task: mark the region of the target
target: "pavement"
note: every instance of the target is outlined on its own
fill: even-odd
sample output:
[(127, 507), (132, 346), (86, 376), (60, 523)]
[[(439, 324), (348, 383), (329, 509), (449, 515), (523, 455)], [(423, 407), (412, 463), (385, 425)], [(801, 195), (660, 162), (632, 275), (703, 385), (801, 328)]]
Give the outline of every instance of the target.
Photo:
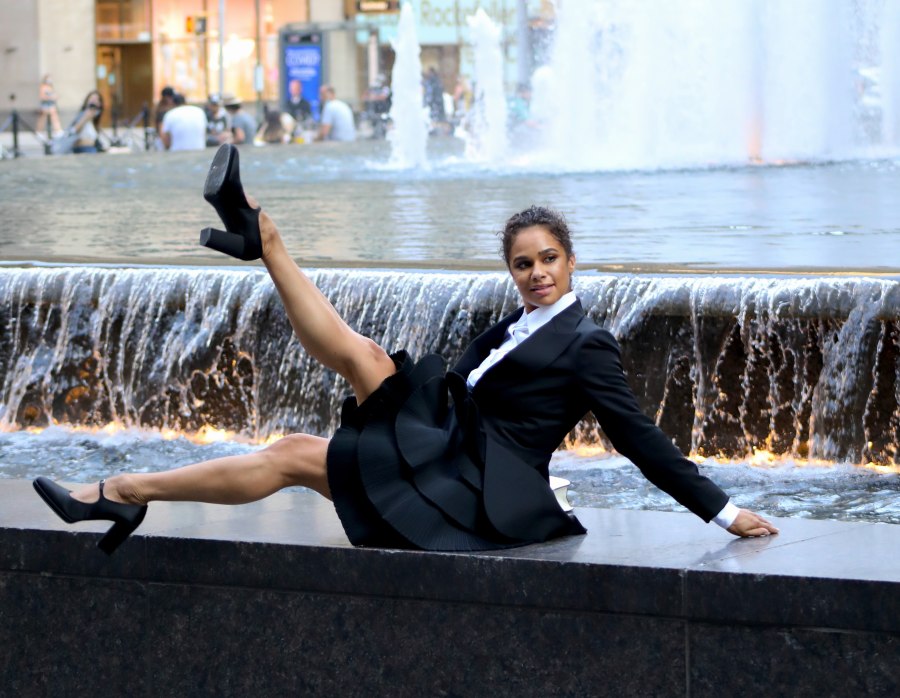
[[(47, 156), (45, 145), (47, 141), (47, 134), (37, 134), (25, 128), (21, 128), (18, 135), (18, 157), (25, 158), (38, 158)], [(110, 129), (102, 129), (102, 135), (108, 141), (117, 140), (122, 144), (112, 150), (143, 150), (143, 130), (139, 128), (129, 129), (119, 128), (115, 137)], [(0, 160), (14, 159), (14, 140), (12, 131), (8, 127), (0, 133)], [(4, 125), (5, 119), (0, 122), (0, 126)]]

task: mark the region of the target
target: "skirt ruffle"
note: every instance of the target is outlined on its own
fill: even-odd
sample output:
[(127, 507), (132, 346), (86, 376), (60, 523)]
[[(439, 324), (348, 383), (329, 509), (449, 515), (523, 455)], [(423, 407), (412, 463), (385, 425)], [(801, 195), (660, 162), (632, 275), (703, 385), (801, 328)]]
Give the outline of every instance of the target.
[[(402, 351), (391, 356), (398, 370), (359, 406), (352, 396), (343, 403), (340, 426), (329, 444), (327, 460), (329, 486), (336, 510), (349, 539), (354, 545), (446, 551), (466, 551), (499, 549), (523, 545), (559, 535), (585, 532), (575, 517), (561, 512), (547, 484), (534, 511), (535, 531), (530, 531), (531, 512), (519, 502), (506, 500), (516, 496), (515, 489), (503, 495), (504, 499), (496, 508), (502, 521), (511, 507), (519, 524), (502, 533), (503, 523), (492, 522), (484, 497), (486, 440), (463, 384), (455, 374), (446, 374), (442, 358), (432, 354), (415, 363)], [(526, 479), (539, 474), (523, 465)]]

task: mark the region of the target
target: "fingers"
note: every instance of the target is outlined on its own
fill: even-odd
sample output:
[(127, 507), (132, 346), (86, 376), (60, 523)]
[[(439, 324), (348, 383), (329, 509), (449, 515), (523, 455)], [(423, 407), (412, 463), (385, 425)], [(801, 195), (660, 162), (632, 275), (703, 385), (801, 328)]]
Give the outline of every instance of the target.
[(759, 527), (746, 532), (744, 535), (748, 537), (760, 537), (767, 536), (771, 533), (767, 528), (763, 527)]
[(770, 522), (761, 516), (751, 511), (742, 509), (733, 523), (727, 530), (735, 535), (743, 537), (760, 537), (778, 533), (779, 529)]

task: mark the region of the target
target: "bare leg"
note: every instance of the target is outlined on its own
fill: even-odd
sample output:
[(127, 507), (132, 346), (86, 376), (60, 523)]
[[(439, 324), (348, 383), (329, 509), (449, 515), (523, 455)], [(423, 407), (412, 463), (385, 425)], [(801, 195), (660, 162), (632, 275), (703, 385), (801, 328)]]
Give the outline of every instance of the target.
[[(305, 435), (292, 435), (257, 453), (218, 459), (159, 473), (121, 475), (108, 478), (104, 493), (110, 500), (138, 504), (159, 500), (235, 504), (256, 501), (290, 485), (307, 486), (330, 498), (326, 472), (327, 439)], [(274, 223), (264, 211), (259, 219), (264, 261), (283, 302), (292, 326), (301, 343), (309, 354), (347, 379), (361, 403), (396, 369), (388, 354), (373, 341), (357, 333), (346, 324), (326, 298), (290, 257)], [(84, 502), (97, 501), (98, 489), (95, 484), (75, 490), (72, 496)], [(248, 196), (251, 206), (257, 203)]]
[[(396, 370), (392, 360), (382, 348), (370, 339), (357, 333), (346, 324), (328, 300), (314, 284), (299, 268), (290, 256), (273, 221), (264, 211), (260, 213), (260, 227), (264, 262), (281, 298), (295, 333), (308, 353), (327, 367), (333, 369), (347, 379), (360, 403)], [(255, 206), (256, 202), (250, 197), (250, 203)]]
[[(224, 504), (239, 504), (260, 500), (288, 486), (306, 486), (330, 499), (326, 471), (327, 439), (303, 434), (294, 434), (281, 439), (265, 449), (246, 455), (226, 457), (156, 473), (118, 475), (108, 478), (104, 490), (105, 496), (111, 500), (133, 504), (146, 504), (151, 501), (194, 501)], [(99, 490), (95, 483), (75, 490), (72, 496), (80, 501), (91, 502), (98, 500)]]

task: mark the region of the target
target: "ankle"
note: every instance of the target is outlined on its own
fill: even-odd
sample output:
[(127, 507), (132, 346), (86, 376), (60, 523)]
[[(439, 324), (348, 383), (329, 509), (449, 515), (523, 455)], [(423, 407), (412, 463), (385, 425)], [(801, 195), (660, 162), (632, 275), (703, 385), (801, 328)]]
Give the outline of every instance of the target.
[(264, 262), (268, 262), (287, 254), (287, 249), (279, 233), (276, 230), (275, 232), (263, 233), (261, 236), (261, 257)]
[(261, 210), (259, 216), (259, 227), (261, 251), (261, 256), (264, 261), (287, 251), (277, 227), (265, 211)]
[(148, 504), (146, 498), (138, 489), (136, 479), (133, 475), (126, 474), (111, 477), (107, 479), (104, 488), (104, 496), (111, 501), (128, 504), (144, 505)]

